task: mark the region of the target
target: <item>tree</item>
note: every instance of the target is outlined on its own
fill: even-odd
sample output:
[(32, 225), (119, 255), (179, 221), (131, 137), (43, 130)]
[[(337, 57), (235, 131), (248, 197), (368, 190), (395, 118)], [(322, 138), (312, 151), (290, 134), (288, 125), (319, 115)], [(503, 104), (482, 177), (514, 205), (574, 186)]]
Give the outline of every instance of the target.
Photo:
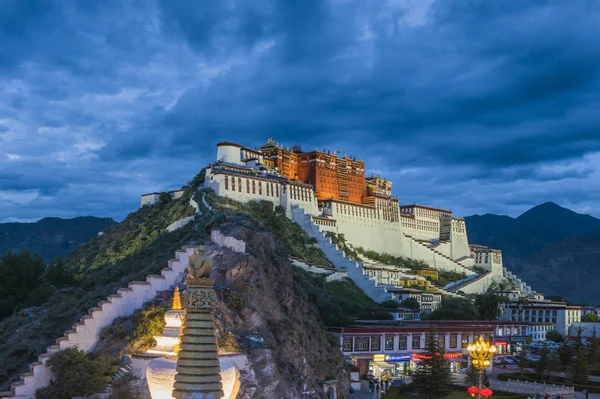
[(546, 344), (544, 344), (540, 354), (540, 360), (536, 362), (535, 366), (535, 370), (538, 375), (544, 380), (549, 367), (549, 362), (550, 350)]
[(394, 300), (390, 299), (389, 299), (382, 302), (381, 303), (381, 307), (386, 308), (396, 308), (400, 307), (400, 303)]
[(581, 337), (582, 332), (579, 328), (575, 348), (575, 359), (572, 360), (570, 365), (567, 371), (567, 376), (568, 380), (575, 384), (587, 384), (589, 380), (588, 377), (588, 369), (586, 352)]
[(161, 192), (159, 195), (159, 200), (163, 203), (167, 203), (171, 201), (172, 199), (168, 192)]
[(24, 305), (28, 302), (31, 293), (43, 284), (43, 277), (45, 270), (45, 266), (41, 257), (32, 254), (27, 250), (19, 252), (6, 252), (0, 259), (0, 292), (0, 318), (10, 315), (14, 309)]
[(52, 261), (49, 266), (48, 266), (44, 275), (44, 278), (48, 284), (58, 287), (73, 285), (75, 281), (72, 273), (67, 270), (63, 259), (59, 257)]
[(559, 371), (560, 365), (558, 356), (556, 352), (551, 350), (545, 343), (540, 354), (540, 360), (536, 362), (535, 366), (535, 370), (538, 375), (544, 380), (549, 376), (554, 380), (554, 372)]
[(596, 330), (594, 329), (592, 338), (590, 340), (590, 345), (588, 351), (588, 360), (591, 365), (595, 364), (598, 362), (600, 353), (600, 345), (597, 337)]
[(442, 300), (441, 307), (427, 315), (421, 317), (422, 319), (435, 320), (479, 320), (479, 314), (474, 304), (469, 300), (462, 298), (447, 298)]
[(552, 341), (557, 342), (561, 342), (565, 339), (564, 338), (558, 331), (554, 330), (550, 331), (546, 334), (546, 339)]
[(586, 313), (588, 314), (584, 314), (581, 318), (581, 322), (600, 322), (600, 317), (595, 313)]
[(452, 380), (449, 366), (444, 357), (444, 348), (440, 347), (438, 343), (437, 335), (434, 328), (432, 327), (426, 339), (425, 348), (421, 362), (416, 371), (413, 378), (413, 382), (421, 394), (428, 399), (444, 397), (449, 393)]
[(69, 348), (55, 354), (48, 362), (49, 365), (56, 378), (49, 386), (39, 389), (36, 393), (36, 398), (41, 399), (69, 399), (73, 397), (87, 395), (104, 392), (112, 374), (115, 370), (108, 362), (102, 359), (97, 359), (93, 360), (82, 351), (75, 348)]
[(475, 303), (481, 320), (496, 320), (499, 315), (499, 305), (501, 302), (500, 297), (490, 292), (476, 296)]
[(420, 305), (417, 299), (411, 297), (404, 300), (400, 303), (400, 306), (406, 308), (413, 310), (418, 310), (420, 307)]

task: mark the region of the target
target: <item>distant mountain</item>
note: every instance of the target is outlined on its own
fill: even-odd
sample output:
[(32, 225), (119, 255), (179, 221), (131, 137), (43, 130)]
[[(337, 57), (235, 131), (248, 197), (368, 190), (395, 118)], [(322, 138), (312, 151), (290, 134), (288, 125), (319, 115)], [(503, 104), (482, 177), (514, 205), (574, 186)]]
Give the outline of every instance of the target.
[(32, 252), (41, 256), (46, 262), (57, 256), (63, 256), (73, 249), (83, 245), (100, 232), (116, 224), (112, 218), (99, 218), (91, 217), (77, 217), (72, 219), (50, 218), (45, 218), (33, 223), (0, 223), (0, 254), (11, 250), (16, 251), (24, 249), (28, 249)]
[[(470, 216), (465, 218), (469, 242), (484, 245), (502, 250), (505, 265), (531, 284), (533, 288), (546, 294), (565, 295), (571, 300), (590, 301), (600, 301), (600, 297), (592, 287), (597, 280), (589, 280), (594, 275), (593, 268), (600, 265), (595, 257), (588, 254), (600, 254), (600, 220), (589, 215), (580, 214), (551, 202), (547, 202), (531, 209), (516, 218), (491, 214)], [(586, 284), (590, 286), (588, 290)]]

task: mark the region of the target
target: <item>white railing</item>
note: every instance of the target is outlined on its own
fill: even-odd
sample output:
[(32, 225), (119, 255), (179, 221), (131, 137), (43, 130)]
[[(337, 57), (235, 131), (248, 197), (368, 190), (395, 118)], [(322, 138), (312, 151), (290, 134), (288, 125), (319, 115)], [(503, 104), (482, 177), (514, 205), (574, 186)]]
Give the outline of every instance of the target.
[(553, 397), (556, 395), (563, 396), (567, 398), (574, 398), (574, 387), (561, 385), (546, 384), (509, 379), (507, 382), (499, 381), (490, 381), (490, 389), (502, 391), (516, 393), (533, 395), (539, 392), (542, 396), (548, 393)]

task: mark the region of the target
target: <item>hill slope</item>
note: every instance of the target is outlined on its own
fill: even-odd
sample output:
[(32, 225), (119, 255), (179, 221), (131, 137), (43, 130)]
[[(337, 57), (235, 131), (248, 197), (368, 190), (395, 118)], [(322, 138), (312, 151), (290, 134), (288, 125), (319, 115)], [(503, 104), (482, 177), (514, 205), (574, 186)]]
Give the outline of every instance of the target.
[(598, 264), (592, 255), (600, 251), (600, 220), (588, 215), (580, 214), (551, 202), (547, 202), (531, 209), (516, 218), (491, 214), (469, 216), (465, 218), (469, 242), (485, 245), (502, 250), (505, 265), (527, 281), (537, 290), (549, 295), (566, 295), (570, 300), (585, 301), (600, 301), (593, 287), (595, 280), (589, 280), (594, 269)]
[(77, 217), (72, 219), (50, 218), (45, 218), (33, 223), (0, 223), (0, 255), (5, 252), (27, 249), (31, 252), (39, 255), (47, 262), (58, 256), (62, 257), (72, 250), (84, 244), (101, 232), (115, 225), (115, 221), (109, 218)]
[[(340, 399), (347, 399), (349, 379), (338, 344), (324, 328), (323, 317), (339, 322), (356, 311), (375, 306), (372, 302), (350, 282), (326, 283), (324, 278), (293, 268), (289, 259), (290, 254), (305, 261), (324, 263), (328, 260), (302, 229), (268, 204), (259, 203), (248, 206), (229, 202), (206, 193), (216, 211), (205, 210), (191, 223), (174, 232), (166, 232), (165, 228), (174, 221), (194, 213), (187, 201), (193, 192), (189, 189), (181, 200), (145, 207), (131, 214), (123, 221), (69, 254), (65, 261), (66, 267), (75, 274), (76, 284), (56, 292), (42, 306), (25, 309), (0, 321), (0, 391), (7, 389), (8, 385), (50, 344), (79, 319), (83, 312), (128, 282), (156, 272), (166, 265), (174, 250), (186, 244), (205, 244), (214, 255), (213, 277), (220, 301), (216, 318), (219, 342), (233, 343), (247, 354), (252, 373), (242, 376), (243, 397), (250, 399), (269, 399), (275, 397), (293, 397), (320, 398), (323, 381), (333, 378), (340, 380)], [(246, 243), (246, 253), (236, 253), (208, 241), (210, 232), (215, 228)], [(346, 293), (351, 293), (352, 298), (346, 298)], [(125, 343), (128, 337), (120, 337)]]

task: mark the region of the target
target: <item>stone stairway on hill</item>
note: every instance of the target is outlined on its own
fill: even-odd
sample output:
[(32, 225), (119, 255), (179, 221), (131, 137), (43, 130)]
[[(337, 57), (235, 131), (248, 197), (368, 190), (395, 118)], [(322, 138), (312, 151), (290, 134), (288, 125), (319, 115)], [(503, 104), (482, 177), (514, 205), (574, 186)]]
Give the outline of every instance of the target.
[(527, 284), (519, 278), (513, 273), (509, 271), (506, 267), (503, 267), (502, 272), (503, 270), (503, 276), (507, 279), (525, 294), (535, 294), (536, 292)]
[(118, 289), (117, 294), (109, 296), (106, 300), (100, 301), (96, 307), (89, 309), (87, 315), (82, 316), (78, 323), (74, 324), (71, 330), (65, 332), (64, 336), (56, 340), (56, 344), (48, 347), (47, 352), (38, 356), (38, 361), (30, 364), (30, 371), (21, 375), (19, 381), (12, 384), (9, 396), (3, 395), (3, 399), (33, 399), (37, 389), (47, 386), (52, 378), (52, 373), (46, 364), (53, 354), (65, 349), (75, 347), (86, 352), (92, 351), (99, 339), (102, 329), (110, 325), (116, 318), (129, 316), (143, 307), (145, 303), (154, 299), (157, 293), (161, 291), (170, 290), (183, 276), (188, 264), (188, 258), (198, 246), (185, 246), (180, 250), (175, 251), (175, 258), (168, 261), (168, 267), (162, 269), (160, 275), (148, 275), (144, 281), (134, 281), (129, 283), (127, 288)]
[(338, 270), (342, 270), (347, 272), (349, 278), (370, 297), (375, 301), (379, 303), (391, 298), (391, 294), (388, 293), (386, 287), (378, 284), (370, 278), (363, 268), (362, 262), (357, 262), (350, 259), (344, 255), (343, 251), (339, 250), (337, 245), (333, 244), (330, 238), (325, 236), (312, 221), (310, 215), (305, 214), (303, 209), (297, 206), (292, 206), (292, 214), (293, 220), (301, 226), (309, 235), (317, 240), (319, 247)]
[(448, 284), (444, 288), (447, 290), (454, 292), (461, 290), (463, 290), (468, 286), (479, 282), (483, 279), (491, 274), (491, 270), (481, 274), (477, 274), (470, 276), (465, 279), (460, 280), (456, 282)]
[[(403, 233), (403, 235), (412, 243), (413, 258), (422, 260), (428, 263), (434, 262), (434, 267), (440, 269), (449, 270), (459, 272), (463, 272), (467, 274), (467, 276), (476, 274), (475, 272), (444, 254), (438, 251), (433, 247), (421, 241), (417, 240), (411, 236)], [(422, 249), (429, 251), (424, 253)]]
[(126, 375), (132, 372), (132, 366), (129, 364), (125, 365), (120, 366), (112, 377), (112, 379), (113, 381)]
[[(327, 237), (312, 221), (312, 217), (304, 213), (303, 209), (296, 206), (292, 207), (293, 220), (300, 225), (309, 235), (317, 240), (319, 247), (325, 254), (330, 261), (334, 264), (337, 269), (347, 271), (348, 275), (365, 293), (378, 302), (381, 302), (392, 297), (388, 292), (388, 288), (400, 288), (395, 286), (379, 284), (368, 276), (363, 267), (363, 262), (358, 262), (351, 260), (344, 255), (343, 251), (338, 249), (337, 245), (333, 244), (330, 237)], [(459, 297), (464, 298), (464, 295), (451, 291), (441, 287), (436, 287), (441, 294), (453, 297)], [(377, 261), (361, 256), (371, 263), (377, 263)]]

